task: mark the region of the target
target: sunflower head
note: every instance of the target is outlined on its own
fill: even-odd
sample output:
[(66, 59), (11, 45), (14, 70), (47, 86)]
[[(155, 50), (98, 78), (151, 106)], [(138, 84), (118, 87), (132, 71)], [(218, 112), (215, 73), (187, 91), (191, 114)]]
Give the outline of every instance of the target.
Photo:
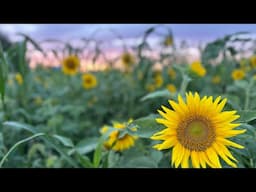
[(221, 168), (220, 157), (230, 166), (235, 167), (237, 161), (233, 156), (227, 147), (234, 147), (242, 149), (242, 146), (228, 139), (232, 137), (243, 133), (247, 130), (233, 130), (241, 124), (231, 122), (239, 118), (239, 115), (235, 115), (236, 111), (222, 111), (228, 99), (223, 99), (222, 102), (220, 96), (213, 100), (212, 96), (209, 97), (205, 96), (201, 99), (198, 93), (192, 94), (191, 92), (186, 94), (186, 102), (179, 94), (177, 103), (171, 100), (169, 102), (172, 107), (172, 109), (162, 106), (163, 111), (159, 110), (160, 115), (164, 118), (155, 119), (159, 123), (167, 127), (163, 130), (154, 134), (150, 139), (157, 140), (162, 140), (163, 142), (154, 146), (155, 149), (160, 150), (172, 148), (172, 163), (176, 168), (180, 166), (183, 168), (187, 168), (191, 166), (195, 168), (204, 168), (208, 167), (215, 168)]
[(97, 79), (93, 74), (87, 73), (86, 75), (85, 73), (82, 77), (82, 82), (84, 89), (91, 89), (97, 86)]
[(175, 93), (176, 92), (176, 88), (174, 84), (169, 84), (168, 83), (167, 88), (171, 93)]
[(216, 76), (213, 76), (212, 80), (211, 80), (213, 84), (219, 84), (221, 81), (221, 77), (218, 75), (214, 75)]
[(63, 74), (70, 75), (74, 75), (78, 72), (80, 64), (79, 58), (75, 55), (71, 55), (65, 58), (64, 59), (62, 63), (62, 71), (65, 73)]
[(147, 84), (145, 87), (145, 89), (149, 92), (153, 92), (156, 88), (157, 87), (153, 84)]
[(173, 37), (171, 36), (167, 36), (166, 38), (165, 36), (164, 43), (163, 41), (164, 46), (168, 47), (172, 45), (173, 43)]
[(156, 75), (154, 78), (154, 83), (156, 87), (156, 88), (160, 88), (163, 84), (164, 81), (162, 75), (160, 74), (161, 75)]
[(16, 73), (15, 78), (15, 79), (19, 85), (22, 85), (23, 83), (23, 78), (21, 74), (20, 73)]
[(202, 62), (196, 61), (192, 63), (190, 67), (191, 67), (191, 71), (193, 72), (200, 77), (204, 77), (206, 74), (206, 70), (202, 64), (200, 63)]
[[(124, 123), (116, 122), (113, 123), (113, 128), (114, 126), (115, 130), (111, 132), (109, 136), (107, 141), (104, 144), (104, 146), (108, 149), (112, 149), (115, 151), (123, 151), (128, 149), (134, 146), (135, 145), (135, 141), (138, 137), (134, 135), (131, 135), (127, 133), (120, 138), (119, 137), (120, 134), (127, 128), (128, 124), (132, 122), (132, 120), (128, 120), (130, 121)], [(109, 127), (107, 126), (103, 126), (101, 130), (100, 129), (101, 134), (105, 134), (109, 129)], [(130, 131), (136, 132), (136, 128), (134, 127), (130, 129), (132, 130)]]
[(173, 68), (169, 68), (171, 69), (168, 69), (168, 75), (169, 75), (171, 79), (175, 79), (176, 77), (176, 73), (174, 69)]
[(233, 80), (240, 80), (244, 78), (245, 76), (245, 72), (241, 69), (236, 69), (232, 72), (232, 76)]
[(133, 55), (127, 52), (126, 52), (122, 54), (121, 58), (123, 65), (127, 68), (131, 67), (135, 62), (135, 59)]
[(250, 63), (252, 68), (256, 68), (256, 55), (253, 55), (250, 59)]

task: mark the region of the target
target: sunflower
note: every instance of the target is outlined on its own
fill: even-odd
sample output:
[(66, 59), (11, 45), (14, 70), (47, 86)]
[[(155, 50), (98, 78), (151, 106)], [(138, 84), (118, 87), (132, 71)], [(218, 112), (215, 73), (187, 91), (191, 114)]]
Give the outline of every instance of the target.
[(233, 80), (240, 80), (244, 78), (245, 76), (245, 72), (241, 69), (236, 69), (232, 72), (232, 76)]
[(171, 79), (175, 79), (176, 77), (176, 73), (174, 69), (170, 68), (169, 70), (168, 68), (168, 75), (169, 75)]
[(129, 68), (131, 66), (135, 63), (135, 59), (132, 54), (131, 54), (127, 52), (126, 52), (122, 54), (121, 58), (123, 65), (127, 68)]
[(86, 89), (91, 89), (97, 86), (97, 79), (93, 74), (87, 73), (88, 74), (84, 74), (82, 77), (82, 79), (83, 87)]
[(198, 75), (198, 76), (203, 77), (206, 75), (206, 70), (201, 63), (202, 62), (196, 61), (191, 64), (191, 68), (192, 72), (193, 72)]
[[(125, 134), (122, 138), (118, 138), (120, 131), (118, 130), (124, 130), (127, 126), (128, 124), (132, 122), (132, 120), (129, 120), (128, 123), (124, 123), (116, 122), (113, 123), (113, 127), (117, 129), (116, 130), (110, 133), (108, 140), (104, 143), (104, 146), (108, 149), (112, 149), (115, 151), (122, 151), (130, 148), (135, 145), (135, 140), (139, 137), (128, 134)], [(109, 129), (108, 126), (103, 126), (101, 130), (100, 129), (101, 134), (102, 134), (106, 133)], [(130, 129), (133, 131), (137, 131), (135, 127)]]
[(164, 41), (163, 43), (165, 47), (166, 46), (167, 47), (172, 45), (173, 44), (173, 40), (172, 36), (167, 36)]
[(162, 75), (160, 74), (161, 75), (156, 75), (154, 78), (154, 82), (156, 87), (158, 88), (162, 86), (163, 84), (163, 80), (164, 82)]
[(78, 71), (80, 63), (80, 62), (78, 57), (74, 55), (71, 55), (67, 57), (63, 60), (62, 65), (62, 71), (65, 73), (63, 74), (71, 75), (75, 75)]
[(221, 81), (221, 77), (219, 75), (215, 75), (212, 79), (212, 83), (217, 84), (219, 84)]
[(174, 84), (169, 84), (168, 83), (167, 88), (171, 93), (175, 93), (176, 92), (176, 88)]
[(156, 88), (157, 87), (153, 84), (147, 84), (146, 87), (145, 87), (148, 92), (153, 92)]
[(250, 59), (250, 63), (252, 68), (256, 68), (256, 56), (254, 54)]
[(16, 73), (15, 78), (15, 80), (19, 83), (17, 84), (22, 85), (23, 83), (23, 78), (21, 74), (20, 73)]
[(235, 115), (236, 111), (222, 111), (228, 99), (221, 100), (221, 96), (217, 97), (214, 101), (212, 96), (208, 97), (206, 96), (201, 99), (198, 93), (193, 94), (190, 92), (186, 94), (186, 104), (180, 94), (178, 97), (178, 103), (171, 100), (169, 102), (173, 109), (173, 111), (163, 106), (162, 107), (165, 112), (158, 110), (159, 114), (164, 117), (164, 119), (160, 118), (156, 119), (157, 122), (162, 124), (168, 127), (163, 130), (154, 134), (150, 139), (157, 140), (164, 140), (163, 143), (153, 146), (158, 150), (167, 149), (173, 147), (172, 154), (172, 163), (176, 168), (180, 166), (183, 168), (191, 167), (189, 162), (190, 158), (194, 168), (205, 168), (208, 166), (212, 168), (222, 168), (219, 157), (223, 159), (227, 164), (233, 167), (238, 167), (234, 162), (238, 162), (237, 161), (230, 152), (227, 147), (230, 146), (242, 149), (244, 147), (227, 139), (229, 138), (243, 133), (247, 130), (232, 130), (240, 125), (239, 123), (230, 123), (239, 118), (239, 115)]

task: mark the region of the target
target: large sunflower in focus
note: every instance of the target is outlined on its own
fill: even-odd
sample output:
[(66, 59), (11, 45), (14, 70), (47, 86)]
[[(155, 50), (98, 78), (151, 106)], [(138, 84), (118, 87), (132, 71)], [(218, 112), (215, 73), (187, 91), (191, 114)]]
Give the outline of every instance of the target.
[(63, 60), (62, 65), (62, 71), (65, 73), (63, 74), (70, 75), (74, 75), (78, 72), (79, 68), (80, 62), (78, 57), (74, 55), (71, 55), (67, 57)]
[(208, 166), (212, 168), (221, 168), (220, 157), (229, 165), (233, 167), (237, 167), (235, 162), (238, 162), (233, 156), (228, 149), (229, 146), (242, 149), (242, 146), (229, 140), (232, 137), (244, 133), (246, 130), (235, 130), (233, 129), (241, 124), (231, 122), (239, 118), (239, 115), (235, 115), (236, 111), (221, 111), (227, 101), (225, 98), (222, 102), (220, 96), (213, 101), (213, 96), (200, 98), (197, 92), (194, 95), (190, 92), (189, 94), (186, 94), (186, 104), (180, 95), (178, 97), (178, 103), (171, 100), (169, 102), (173, 109), (172, 110), (162, 106), (164, 112), (159, 110), (159, 112), (165, 119), (159, 118), (156, 121), (166, 126), (167, 128), (153, 135), (150, 139), (157, 140), (163, 140), (163, 142), (153, 147), (159, 150), (167, 149), (173, 147), (172, 154), (172, 163), (176, 168), (180, 166), (186, 168), (190, 167), (189, 161), (191, 158), (192, 167), (197, 168), (205, 168)]

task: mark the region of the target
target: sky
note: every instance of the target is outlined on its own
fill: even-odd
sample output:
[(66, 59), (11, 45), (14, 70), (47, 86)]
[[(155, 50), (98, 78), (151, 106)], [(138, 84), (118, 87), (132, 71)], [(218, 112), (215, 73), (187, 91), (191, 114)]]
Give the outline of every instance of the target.
[[(49, 39), (55, 39), (67, 42), (72, 42), (72, 40), (77, 40), (83, 38), (89, 38), (93, 36), (95, 40), (104, 40), (106, 47), (110, 55), (112, 54), (116, 55), (116, 50), (121, 51), (122, 44), (110, 30), (111, 29), (123, 37), (127, 45), (134, 45), (141, 41), (141, 38), (145, 31), (151, 27), (158, 25), (159, 24), (0, 24), (0, 31), (4, 32), (12, 41), (20, 40), (21, 36), (16, 36), (18, 32), (26, 34), (38, 42), (40, 42)], [(188, 52), (181, 53), (189, 56), (192, 61), (200, 58), (198, 47), (198, 45), (213, 41), (226, 35), (238, 32), (248, 32), (256, 34), (256, 24), (165, 24), (157, 28), (156, 33), (167, 34), (166, 28), (171, 28), (173, 35), (175, 44), (179, 45), (182, 41), (186, 41), (188, 46), (190, 47)], [(50, 65), (55, 62), (51, 59), (46, 59), (38, 53), (33, 52), (30, 54), (31, 62), (35, 64), (40, 62), (45, 63), (46, 61)], [(149, 39), (151, 47), (157, 50), (157, 45), (159, 45), (159, 38), (154, 37), (154, 33)], [(57, 45), (53, 44), (49, 47), (53, 46), (56, 50)], [(58, 65), (60, 61), (55, 61), (56, 65)], [(79, 43), (75, 43), (77, 46)], [(181, 51), (185, 51), (182, 48)]]
[[(62, 40), (68, 40), (74, 38), (88, 37), (96, 31), (103, 30), (97, 33), (98, 38), (108, 39), (112, 39), (113, 35), (107, 29), (113, 29), (126, 38), (133, 38), (137, 37), (143, 33), (148, 28), (157, 25), (155, 24), (0, 24), (0, 31), (2, 31), (9, 35), (11, 39), (16, 39), (15, 33), (20, 32), (25, 33), (39, 41), (51, 38), (56, 38)], [(171, 28), (176, 39), (196, 42), (200, 42), (211, 41), (227, 34), (233, 33), (241, 31), (245, 31), (253, 33), (256, 33), (256, 24), (164, 24)]]

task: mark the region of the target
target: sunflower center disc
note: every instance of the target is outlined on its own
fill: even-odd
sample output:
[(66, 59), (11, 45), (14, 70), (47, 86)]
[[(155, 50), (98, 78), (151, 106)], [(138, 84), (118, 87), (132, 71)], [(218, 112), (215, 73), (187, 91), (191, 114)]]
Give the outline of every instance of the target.
[(75, 64), (72, 62), (68, 62), (67, 64), (68, 68), (73, 69), (75, 68)]
[(88, 84), (91, 84), (92, 80), (91, 82), (91, 79), (87, 79), (84, 81)]
[(181, 144), (186, 148), (190, 150), (199, 151), (204, 151), (209, 147), (210, 147), (215, 139), (215, 133), (211, 123), (208, 119), (198, 116), (200, 117), (195, 117), (191, 119), (187, 119), (182, 121), (179, 125), (177, 131), (177, 137)]

